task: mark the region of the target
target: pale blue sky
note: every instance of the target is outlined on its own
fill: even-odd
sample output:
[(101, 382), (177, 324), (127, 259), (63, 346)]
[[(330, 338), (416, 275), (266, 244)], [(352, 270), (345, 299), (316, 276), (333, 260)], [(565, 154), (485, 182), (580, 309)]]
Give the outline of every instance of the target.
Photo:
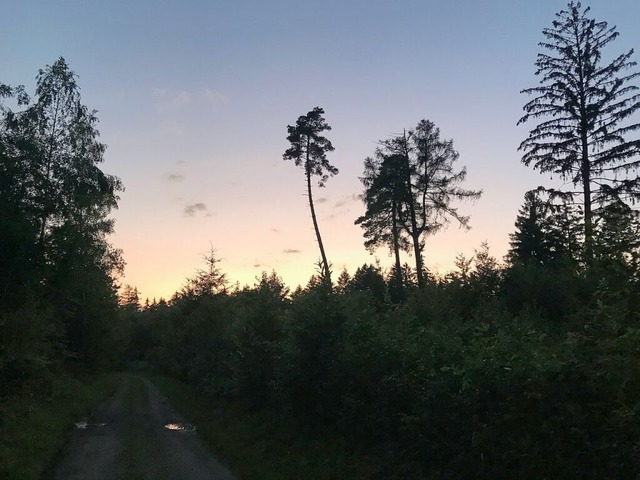
[[(290, 284), (304, 283), (313, 272), (318, 255), (305, 198), (303, 172), (281, 158), (286, 146), (286, 126), (317, 105), (323, 107), (332, 130), (328, 135), (336, 148), (330, 159), (341, 171), (317, 195), (322, 234), (336, 274), (345, 266), (352, 270), (373, 258), (363, 249), (360, 229), (352, 223), (364, 210), (357, 196), (363, 159), (374, 151), (376, 141), (413, 126), (423, 117), (435, 122), (444, 138), (452, 138), (468, 173), (467, 187), (485, 190), (482, 200), (460, 208), (471, 217), (472, 230), (466, 233), (453, 226), (427, 241), (426, 264), (443, 272), (450, 268), (457, 252), (469, 255), (486, 239), (497, 257), (503, 256), (525, 191), (550, 180), (521, 165), (517, 146), (526, 136), (530, 126), (515, 127), (527, 97), (518, 91), (536, 84), (534, 63), (542, 31), (567, 4), (560, 0), (360, 1), (12, 1), (0, 0), (0, 82), (32, 86), (36, 71), (63, 55), (79, 77), (84, 103), (98, 111), (102, 141), (108, 145), (104, 169), (121, 177), (127, 189), (121, 199), (113, 244), (123, 249), (127, 266), (125, 282), (137, 285), (144, 296), (170, 296), (200, 265), (200, 255), (213, 244), (223, 259), (221, 266), (233, 281), (250, 284), (260, 271), (274, 269)], [(591, 2), (593, 16), (617, 26), (622, 36), (609, 47), (612, 55), (640, 46), (640, 2), (636, 0), (595, 0)], [(376, 254), (385, 267), (391, 260), (383, 249)]]

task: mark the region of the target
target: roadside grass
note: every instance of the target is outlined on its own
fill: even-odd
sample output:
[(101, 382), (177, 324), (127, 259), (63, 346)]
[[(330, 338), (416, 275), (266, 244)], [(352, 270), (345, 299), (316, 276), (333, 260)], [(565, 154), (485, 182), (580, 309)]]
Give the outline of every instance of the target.
[(197, 427), (199, 435), (234, 473), (239, 480), (330, 480), (371, 479), (380, 477), (374, 466), (365, 457), (354, 452), (345, 440), (326, 431), (321, 435), (305, 436), (296, 431), (294, 426), (268, 412), (248, 412), (237, 404), (221, 402), (215, 402), (194, 388), (170, 378), (155, 376), (150, 378), (176, 409)]
[(38, 480), (49, 466), (63, 445), (75, 422), (80, 419), (115, 390), (115, 375), (110, 375), (73, 377), (66, 375), (56, 378), (51, 396), (44, 399), (26, 394), (0, 402), (0, 480)]

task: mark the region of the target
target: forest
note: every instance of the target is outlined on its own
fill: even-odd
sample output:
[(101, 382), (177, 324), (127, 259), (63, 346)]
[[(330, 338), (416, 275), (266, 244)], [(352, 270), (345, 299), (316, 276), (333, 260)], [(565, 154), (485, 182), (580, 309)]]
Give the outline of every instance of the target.
[[(640, 196), (639, 78), (632, 52), (615, 53), (616, 28), (591, 18), (588, 9), (572, 1), (545, 30), (536, 63), (538, 85), (523, 91), (527, 98), (520, 122), (532, 128), (520, 147), (522, 163), (563, 182), (563, 190), (551, 185), (524, 192), (506, 258), (496, 258), (485, 243), (471, 257), (457, 256), (454, 270), (438, 276), (423, 266), (426, 238), (452, 223), (465, 227), (464, 202), (479, 198), (482, 192), (463, 188), (467, 170), (459, 165), (453, 140), (443, 139), (437, 126), (426, 118), (394, 137), (382, 139), (362, 165), (362, 214), (353, 221), (363, 229), (364, 249), (387, 248), (395, 260), (390, 270), (366, 263), (353, 272), (333, 272), (315, 210), (313, 191), (339, 172), (326, 157), (333, 149), (324, 110), (317, 106), (286, 128), (288, 147), (282, 159), (302, 168), (319, 255), (317, 272), (305, 286), (291, 290), (274, 271), (264, 273), (250, 286), (231, 286), (215, 248), (204, 254), (204, 262), (170, 299), (142, 300), (135, 286), (119, 284), (124, 267), (123, 254), (108, 242), (115, 225), (111, 215), (124, 188), (119, 178), (101, 171), (106, 146), (99, 141), (97, 114), (82, 103), (75, 73), (62, 57), (39, 71), (34, 96), (20, 86), (0, 85), (0, 409), (16, 398), (46, 398), (54, 394), (58, 377), (127, 370), (172, 377), (197, 388), (212, 406), (230, 403), (247, 412), (261, 411), (304, 437), (336, 436), (371, 461), (371, 478), (454, 479), (544, 478), (635, 479), (640, 470), (640, 222), (636, 203)], [(613, 49), (613, 62), (602, 64), (602, 51)], [(400, 261), (400, 252), (409, 253), (412, 264)]]

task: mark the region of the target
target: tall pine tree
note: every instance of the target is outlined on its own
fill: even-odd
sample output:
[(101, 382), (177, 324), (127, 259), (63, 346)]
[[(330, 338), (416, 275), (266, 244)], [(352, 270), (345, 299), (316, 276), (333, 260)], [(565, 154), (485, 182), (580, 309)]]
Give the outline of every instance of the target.
[(307, 195), (315, 233), (321, 255), (323, 281), (327, 286), (331, 287), (331, 273), (321, 236), (313, 199), (311, 177), (315, 176), (319, 177), (318, 186), (323, 187), (330, 176), (338, 174), (338, 169), (329, 163), (326, 154), (334, 150), (333, 144), (321, 133), (332, 130), (323, 117), (324, 111), (321, 107), (316, 107), (305, 115), (299, 117), (295, 125), (287, 127), (288, 133), (287, 139), (291, 145), (283, 155), (283, 160), (292, 160), (296, 166), (303, 166), (305, 173)]

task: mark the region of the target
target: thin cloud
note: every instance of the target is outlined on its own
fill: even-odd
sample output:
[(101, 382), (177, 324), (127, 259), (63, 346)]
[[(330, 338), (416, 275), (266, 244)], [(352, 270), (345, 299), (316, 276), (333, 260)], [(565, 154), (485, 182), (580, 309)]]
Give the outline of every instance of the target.
[(151, 93), (153, 98), (162, 98), (166, 96), (168, 92), (167, 91), (166, 89), (157, 88), (153, 88)]
[(204, 216), (209, 217), (214, 215), (209, 211), (207, 205), (201, 202), (190, 204), (185, 206), (183, 211), (184, 215), (189, 217), (193, 217), (200, 213), (204, 214)]
[(361, 196), (357, 194), (353, 194), (351, 195), (345, 196), (343, 197), (334, 204), (334, 208), (340, 208), (348, 204), (360, 201), (361, 200)]
[(333, 212), (323, 218), (324, 221), (330, 221), (335, 219), (351, 211), (352, 206), (356, 203), (361, 203), (361, 197), (358, 193), (344, 196), (339, 199), (331, 206), (332, 211)]
[(315, 202), (316, 203), (318, 204), (325, 203), (328, 201), (326, 197), (320, 197), (316, 199)]
[(280, 230), (276, 228), (272, 228), (269, 230), (273, 233), (280, 233)]
[(207, 104), (215, 107), (227, 103), (228, 99), (223, 92), (209, 88), (199, 91), (195, 91), (180, 90), (172, 91), (161, 88), (152, 88), (151, 93), (152, 103), (157, 112), (161, 113), (172, 112), (193, 106)]
[(174, 92), (170, 92), (165, 89), (157, 88), (152, 89), (152, 101), (153, 105), (158, 112), (163, 112), (179, 110), (187, 106), (192, 101), (192, 95), (188, 91), (182, 90)]
[(297, 249), (285, 249), (284, 248), (283, 253), (288, 254), (297, 254), (301, 253), (301, 251)]
[(202, 95), (204, 100), (211, 105), (215, 106), (226, 103), (228, 99), (226, 95), (220, 91), (214, 90), (207, 88)]
[(173, 173), (166, 175), (166, 180), (170, 182), (174, 182), (179, 183), (184, 181), (185, 180), (185, 176), (181, 174)]

